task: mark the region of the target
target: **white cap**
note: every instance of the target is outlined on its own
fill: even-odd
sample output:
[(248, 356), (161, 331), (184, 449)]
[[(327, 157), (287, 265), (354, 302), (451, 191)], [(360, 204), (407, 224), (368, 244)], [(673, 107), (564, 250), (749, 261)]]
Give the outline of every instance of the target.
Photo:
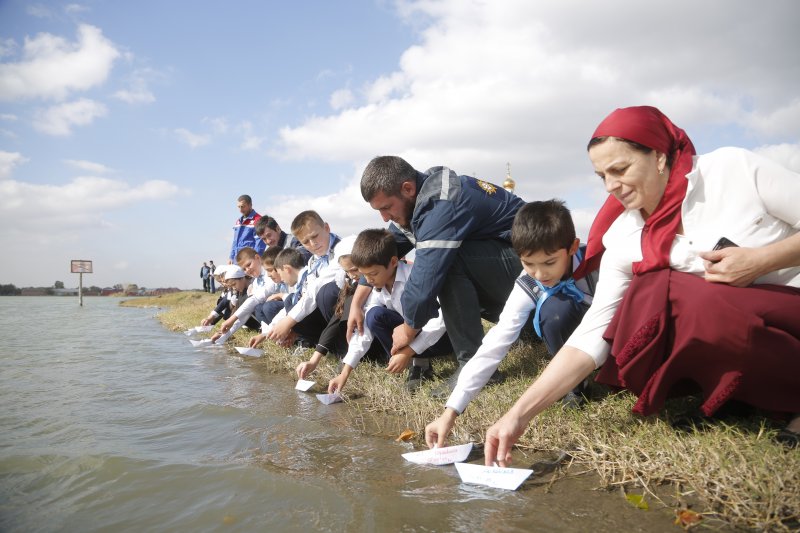
[(352, 249), (356, 239), (357, 235), (351, 235), (341, 239), (336, 245), (334, 249), (334, 261), (338, 264), (339, 260), (342, 256), (346, 256), (352, 254)]
[(233, 265), (229, 265), (229, 267), (225, 274), (224, 280), (236, 279), (245, 278), (245, 271), (238, 266)]

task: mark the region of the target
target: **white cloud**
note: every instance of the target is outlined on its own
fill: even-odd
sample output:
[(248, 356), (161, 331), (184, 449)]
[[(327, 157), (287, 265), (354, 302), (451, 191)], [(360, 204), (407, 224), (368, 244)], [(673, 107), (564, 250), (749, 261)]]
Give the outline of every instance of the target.
[[(108, 225), (102, 220), (105, 214), (141, 202), (162, 201), (184, 192), (175, 185), (165, 181), (153, 180), (137, 185), (132, 185), (124, 181), (100, 177), (79, 177), (63, 185), (47, 185), (10, 180), (0, 181), (0, 232), (10, 231), (17, 226), (19, 220), (26, 219), (26, 230), (33, 234), (41, 231), (52, 232), (56, 228), (60, 231), (82, 228), (91, 228)], [(33, 220), (30, 216), (32, 206), (48, 213), (48, 216)]]
[(214, 133), (218, 135), (223, 135), (227, 133), (230, 127), (227, 118), (223, 117), (206, 117), (201, 121), (204, 123), (210, 124)]
[(70, 3), (72, 4), (67, 4), (64, 8), (64, 12), (73, 14), (76, 13), (86, 12), (90, 10), (87, 6), (80, 4), (74, 3)]
[(15, 40), (11, 38), (7, 38), (0, 41), (0, 58), (12, 55), (16, 53), (17, 48), (17, 44)]
[(198, 134), (192, 132), (184, 128), (179, 128), (174, 130), (174, 132), (177, 136), (178, 139), (194, 149), (208, 144), (212, 141), (210, 135)]
[(60, 37), (47, 33), (41, 33), (33, 38), (26, 38), (23, 50), (23, 58), (20, 62), (0, 64), (0, 100), (5, 101), (30, 98), (63, 99), (71, 92), (86, 90), (101, 84), (107, 79), (115, 60), (120, 54), (111, 41), (104, 37), (100, 29), (90, 25), (83, 24), (78, 27), (77, 41), (71, 43)]
[(266, 138), (253, 133), (253, 126), (249, 121), (245, 121), (237, 126), (236, 131), (242, 134), (242, 141), (239, 148), (244, 151), (253, 151), (260, 150), (264, 142), (266, 142)]
[(89, 99), (83, 98), (75, 101), (53, 106), (45, 110), (37, 111), (34, 121), (34, 128), (44, 133), (57, 136), (66, 136), (72, 134), (72, 126), (84, 126), (93, 122), (95, 118), (102, 117), (107, 114), (107, 107), (103, 104)]
[[(645, 104), (656, 105), (688, 132), (730, 128), (753, 144), (763, 143), (768, 133), (773, 143), (800, 135), (800, 106), (795, 88), (800, 86), (800, 71), (795, 62), (797, 6), (792, 2), (776, 2), (768, 11), (748, 1), (711, 0), (701, 3), (679, 0), (654, 15), (649, 5), (617, 0), (597, 3), (568, 0), (560, 2), (427, 0), (398, 2), (398, 11), (420, 30), (420, 42), (404, 51), (394, 72), (388, 72), (331, 101), (333, 113), (309, 117), (299, 124), (282, 128), (273, 155), (289, 160), (366, 161), (379, 154), (400, 154), (419, 169), (446, 163), (459, 172), (502, 182), (506, 162), (511, 161), (519, 195), (527, 199), (562, 197), (574, 208), (598, 206), (604, 193), (594, 179), (584, 150), (596, 123), (616, 107)], [(740, 37), (745, 34), (757, 36), (757, 43)]]
[(789, 142), (776, 145), (767, 145), (756, 148), (754, 151), (779, 163), (791, 170), (800, 174), (800, 143), (790, 144)]
[(332, 109), (337, 110), (350, 106), (354, 101), (354, 96), (351, 90), (347, 89), (341, 89), (336, 91), (331, 95), (330, 100), (330, 105)]
[(28, 161), (30, 161), (17, 152), (9, 152), (0, 150), (0, 179), (4, 179), (10, 177), (15, 167)]
[(51, 18), (53, 15), (52, 11), (48, 8), (40, 4), (33, 4), (26, 7), (26, 11), (28, 14), (37, 18)]
[(114, 170), (102, 164), (84, 160), (79, 160), (65, 159), (64, 162), (69, 165), (84, 171), (89, 172), (93, 174), (106, 174), (112, 172)]
[(15, 121), (19, 119), (16, 115), (7, 113), (2, 113), (4, 114), (0, 114), (0, 120), (7, 121)]
[(155, 97), (151, 91), (144, 86), (134, 86), (129, 89), (124, 89), (116, 91), (113, 96), (115, 98), (130, 104), (145, 103), (151, 103), (155, 101)]

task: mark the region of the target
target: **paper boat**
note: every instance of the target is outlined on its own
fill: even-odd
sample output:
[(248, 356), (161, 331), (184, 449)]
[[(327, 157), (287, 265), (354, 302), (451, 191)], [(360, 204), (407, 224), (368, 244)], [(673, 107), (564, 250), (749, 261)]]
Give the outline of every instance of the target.
[(195, 347), (204, 347), (213, 345), (213, 341), (211, 339), (193, 340), (190, 339), (190, 343)]
[(260, 357), (264, 354), (263, 350), (257, 348), (243, 347), (236, 347), (237, 352), (242, 355), (246, 356), (255, 357)]
[(463, 483), (483, 485), (508, 490), (516, 490), (534, 471), (525, 469), (494, 467), (489, 467), (467, 463), (456, 463), (455, 465)]
[(416, 464), (435, 465), (444, 465), (465, 461), (472, 449), (473, 443), (468, 443), (461, 445), (438, 448), (415, 452), (411, 452), (402, 454), (405, 459)]
[(303, 391), (307, 391), (315, 385), (317, 385), (315, 381), (299, 379), (295, 387), (296, 390)]
[(215, 327), (212, 325), (207, 325), (205, 326), (197, 326), (193, 328), (196, 332), (201, 333), (211, 332), (210, 331)]
[(329, 405), (335, 403), (342, 402), (343, 398), (336, 392), (330, 394), (316, 394), (317, 399), (325, 405)]

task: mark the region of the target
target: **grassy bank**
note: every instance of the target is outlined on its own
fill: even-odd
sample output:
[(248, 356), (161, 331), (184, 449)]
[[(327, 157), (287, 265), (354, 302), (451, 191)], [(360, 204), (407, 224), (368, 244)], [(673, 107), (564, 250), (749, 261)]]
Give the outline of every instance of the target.
[[(797, 530), (800, 526), (800, 450), (786, 450), (772, 440), (780, 424), (755, 413), (734, 415), (691, 430), (674, 429), (673, 422), (685, 415), (695, 413), (696, 399), (672, 400), (659, 416), (641, 418), (630, 413), (635, 399), (628, 393), (612, 393), (598, 386), (592, 388), (592, 400), (579, 410), (567, 410), (555, 405), (538, 417), (519, 442), (514, 466), (526, 467), (536, 460), (567, 454), (569, 467), (559, 470), (555, 475), (579, 475), (583, 472), (597, 473), (598, 488), (641, 494), (650, 505), (663, 504), (678, 510), (689, 506), (704, 517), (699, 525), (728, 528), (732, 526), (756, 530)], [(366, 362), (352, 375), (344, 392), (356, 425), (365, 432), (395, 436), (407, 427), (417, 432), (416, 445), (423, 447), (424, 426), (442, 412), (444, 402), (430, 397), (430, 383), (412, 396), (403, 388), (403, 377), (390, 376), (382, 369)], [(450, 443), (481, 442), (486, 428), (508, 409), (546, 364), (544, 347), (537, 343), (518, 343), (500, 367), (507, 379), (501, 384), (488, 386), (458, 419)], [(164, 307), (159, 319), (168, 328), (179, 332), (199, 323), (213, 305), (215, 296), (199, 292), (186, 292), (154, 298), (141, 298), (122, 303), (127, 305)], [(266, 345), (264, 357), (253, 362), (270, 371), (287, 375), (287, 384), (295, 379), (294, 368), (302, 359), (274, 345)], [(321, 390), (335, 374), (338, 361), (329, 356), (313, 375)], [(446, 377), (454, 366), (453, 361), (434, 361), (434, 371)], [(241, 330), (229, 341), (230, 347), (245, 345), (251, 334)]]

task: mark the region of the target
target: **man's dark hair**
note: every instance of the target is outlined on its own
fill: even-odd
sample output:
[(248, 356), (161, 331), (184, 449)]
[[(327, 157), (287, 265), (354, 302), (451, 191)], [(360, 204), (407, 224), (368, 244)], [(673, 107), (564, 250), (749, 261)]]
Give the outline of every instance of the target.
[(262, 216), (256, 223), (254, 229), (256, 236), (261, 237), (265, 230), (268, 228), (274, 231), (279, 231), (280, 227), (277, 222), (273, 217), (267, 216)]
[(380, 156), (372, 159), (363, 172), (360, 186), (362, 195), (365, 201), (370, 202), (374, 196), (380, 192), (387, 196), (399, 196), (402, 183), (416, 180), (418, 173), (408, 162), (398, 156)]
[(394, 236), (388, 231), (384, 229), (368, 229), (360, 232), (355, 241), (350, 255), (350, 259), (354, 266), (358, 268), (364, 268), (372, 266), (379, 266), (388, 267), (392, 258), (397, 256), (397, 246)]
[(288, 265), (298, 270), (304, 268), (306, 263), (301, 253), (296, 248), (288, 248), (280, 250), (276, 257), (273, 264), (274, 268), (279, 269), (286, 265)]
[(574, 225), (570, 212), (563, 201), (555, 199), (544, 201), (537, 201), (526, 204), (517, 212), (512, 225), (511, 234), (512, 246), (519, 256), (542, 251), (551, 254), (563, 248), (570, 249), (576, 237)]
[(271, 246), (261, 254), (261, 259), (263, 264), (274, 267), (275, 259), (282, 249), (277, 246)]
[(248, 205), (252, 205), (252, 200), (250, 196), (245, 194), (246, 195), (240, 195), (237, 200), (237, 202), (240, 201), (242, 201), (248, 204)]

